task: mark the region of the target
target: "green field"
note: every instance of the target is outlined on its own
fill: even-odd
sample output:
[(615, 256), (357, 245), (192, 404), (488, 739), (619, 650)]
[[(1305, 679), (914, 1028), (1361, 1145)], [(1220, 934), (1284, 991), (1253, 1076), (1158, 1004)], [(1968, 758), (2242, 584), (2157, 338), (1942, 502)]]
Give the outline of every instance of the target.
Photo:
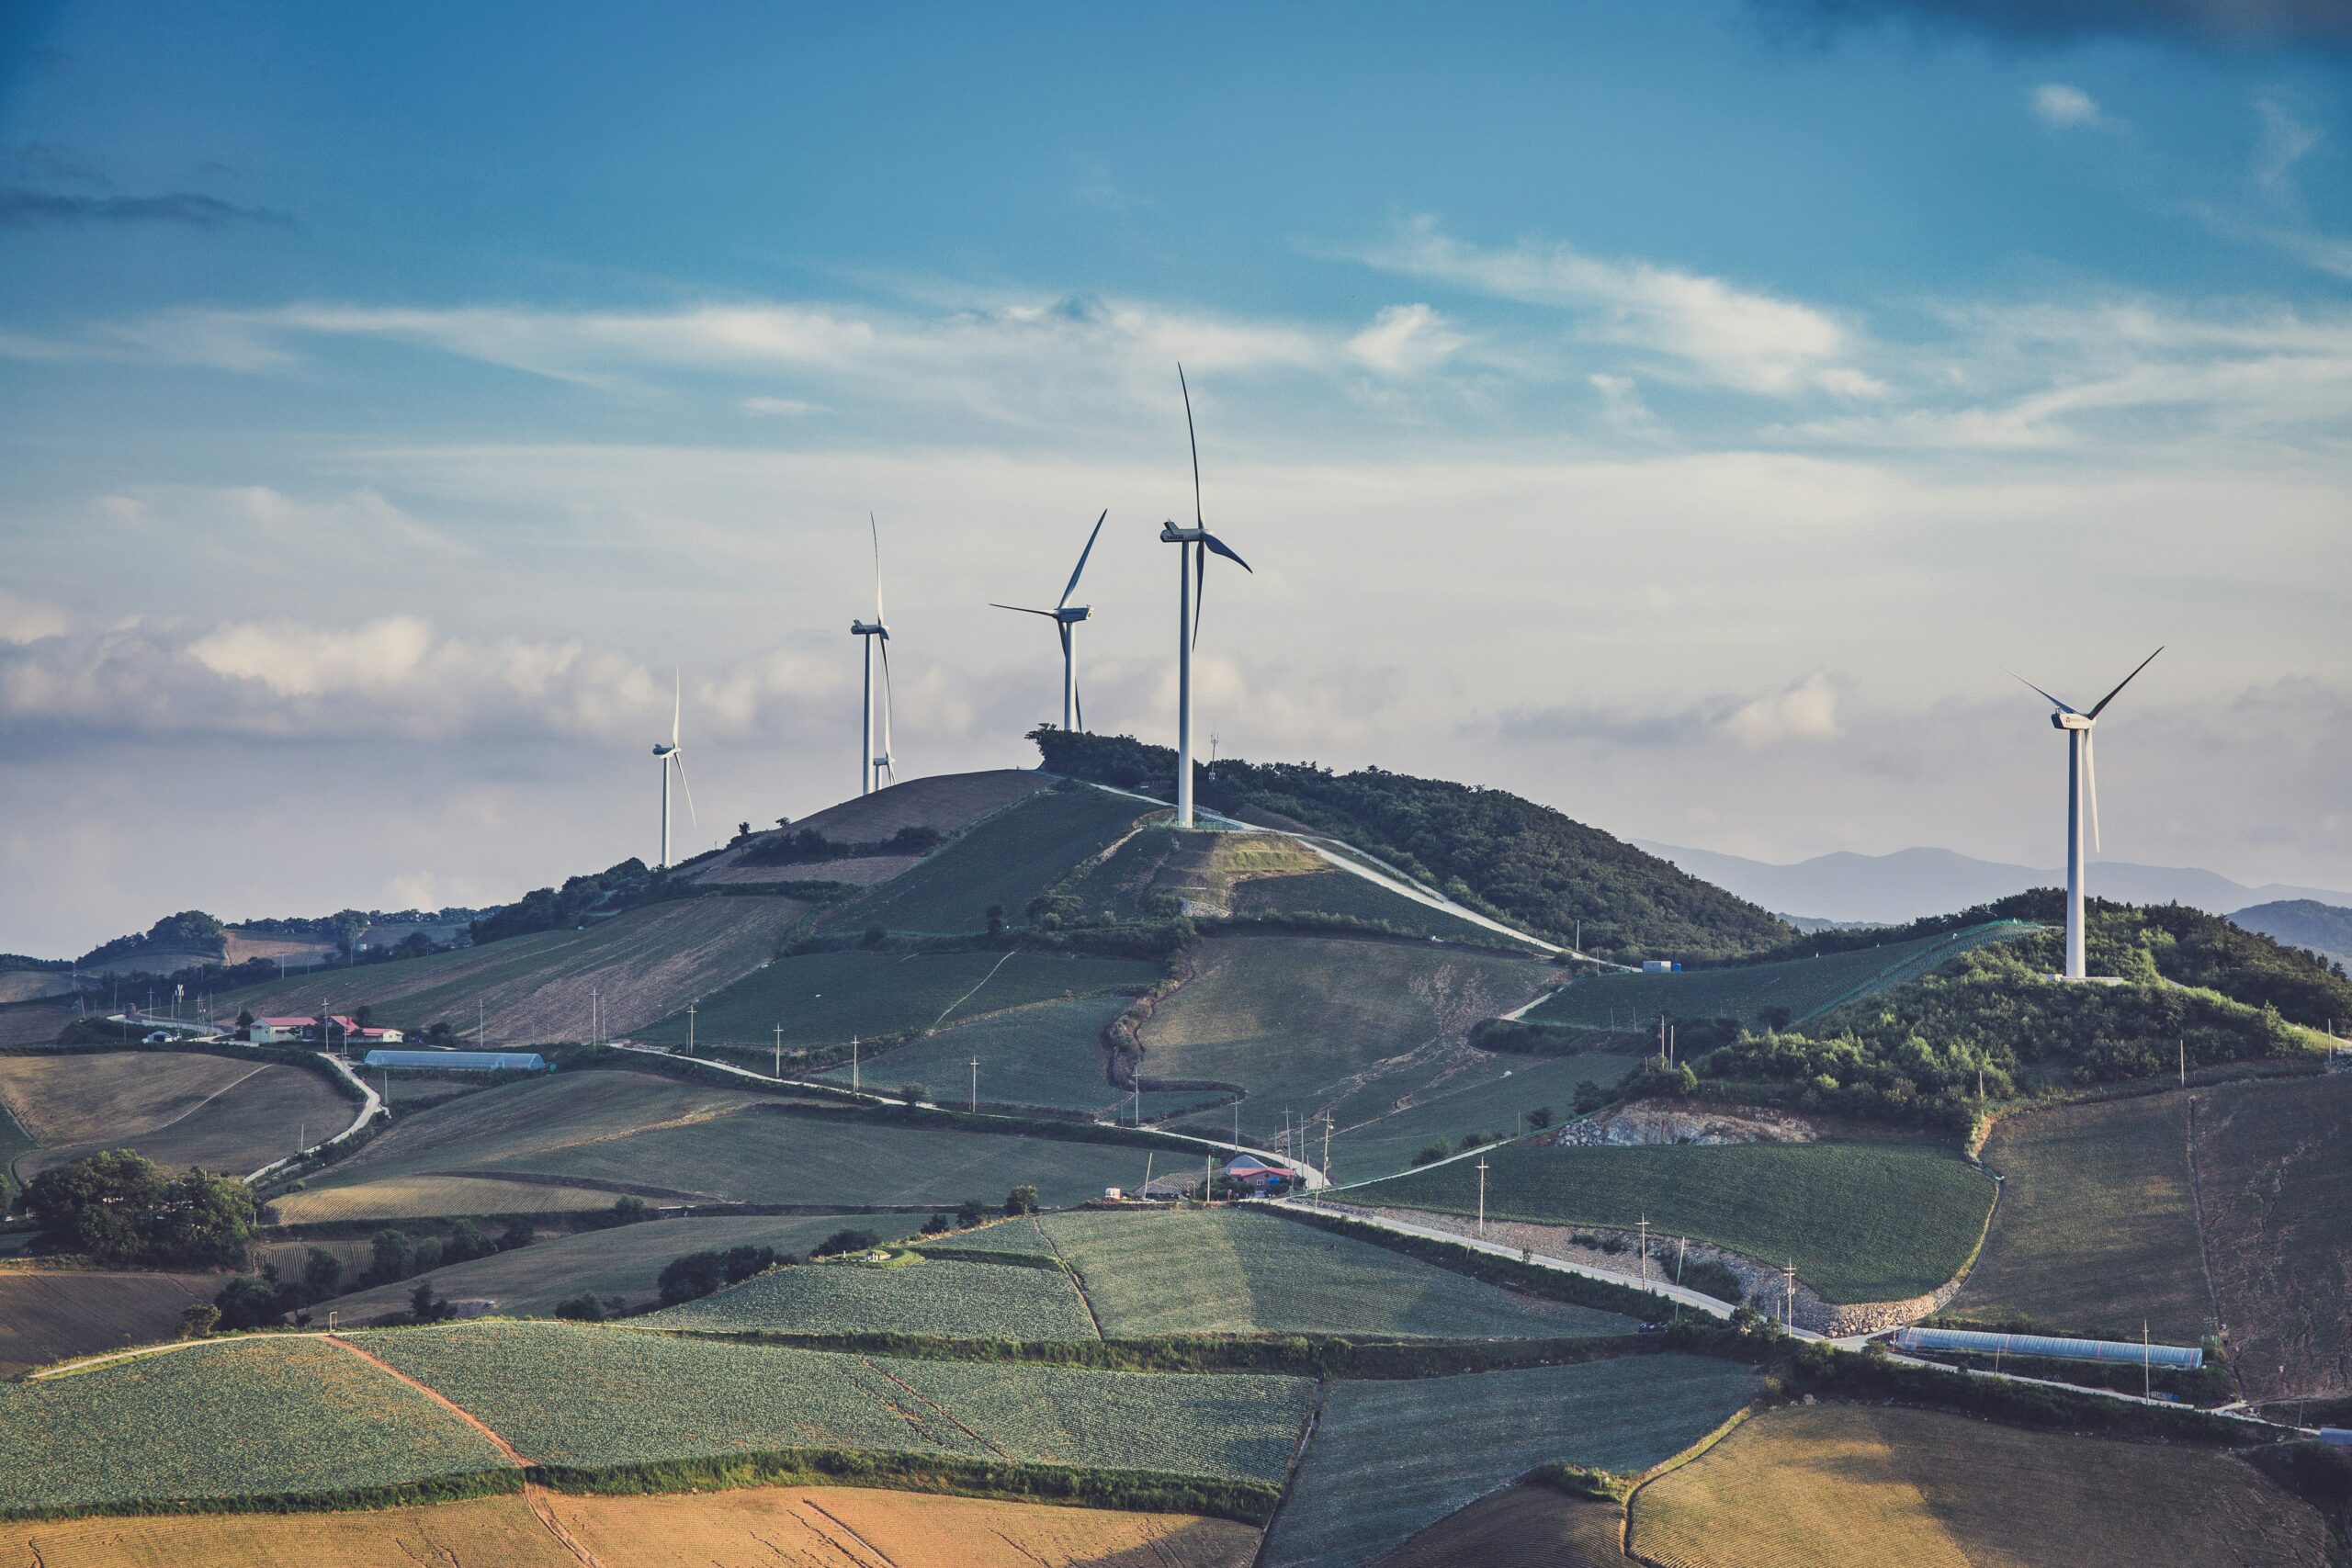
[(2143, 1319), (2161, 1340), (2189, 1345), (2212, 1328), (2212, 1304), (2204, 1276), (2188, 1151), (2188, 1100), (2165, 1096), (2054, 1108), (2001, 1120), (1985, 1145), (1982, 1159), (2006, 1179), (1983, 1255), (1950, 1310), (1954, 1316), (1995, 1321), (2022, 1316), (2056, 1330), (2137, 1337)]
[(1038, 794), (984, 819), (918, 864), (820, 919), (826, 930), (854, 931), (877, 924), (890, 931), (929, 934), (969, 934), (986, 930), (988, 908), (1000, 905), (1008, 921), (1020, 924), (1027, 903), (1084, 862), (1112, 845), (1152, 807), (1130, 797), (1088, 787), (1071, 787)]
[[(1631, 1228), (1645, 1215), (1655, 1235), (1688, 1235), (1773, 1263), (1793, 1258), (1799, 1279), (1829, 1303), (1853, 1303), (1909, 1298), (1945, 1283), (1975, 1250), (1995, 1192), (1992, 1180), (1943, 1148), (1924, 1144), (1889, 1142), (1608, 1147), (1512, 1145), (1489, 1154), (1487, 1216), (1549, 1224), (1594, 1224)], [(1473, 1161), (1460, 1160), (1346, 1191), (1348, 1201), (1465, 1214), (1476, 1213), (1479, 1178)]]
[[(689, 1253), (743, 1246), (766, 1246), (798, 1256), (839, 1228), (863, 1223), (840, 1216), (741, 1216), (678, 1218), (542, 1238), (526, 1247), (435, 1269), (425, 1275), (441, 1296), (453, 1300), (492, 1300), (502, 1315), (549, 1315), (559, 1303), (585, 1291), (604, 1300), (617, 1297), (632, 1311), (658, 1303), (657, 1277), (668, 1261)], [(326, 1309), (336, 1311), (343, 1325), (363, 1324), (383, 1314), (408, 1312), (414, 1280), (351, 1293), (319, 1304), (312, 1316), (322, 1323)], [(367, 1267), (363, 1242), (346, 1263), (346, 1280), (355, 1279)], [(301, 1247), (280, 1264), (281, 1271), (300, 1272)]]
[(1025, 1341), (1096, 1338), (1097, 1333), (1073, 1280), (1061, 1270), (941, 1259), (878, 1266), (832, 1261), (774, 1269), (718, 1293), (656, 1314), (643, 1320), (650, 1326), (730, 1331), (753, 1330), (820, 1334), (885, 1333)]
[(1236, 916), (1264, 918), (1325, 915), (1361, 919), (1420, 935), (1489, 945), (1509, 945), (1510, 938), (1397, 894), (1363, 877), (1335, 869), (1289, 875), (1251, 879), (1234, 887), (1229, 907)]
[[(989, 1016), (864, 1058), (858, 1075), (865, 1089), (889, 1090), (907, 1081), (922, 1082), (948, 1104), (962, 1104), (969, 1085), (972, 1058), (977, 1057), (981, 1104), (1103, 1111), (1124, 1098), (1107, 1080), (1102, 1040), (1103, 1030), (1134, 1002), (1124, 993), (1047, 1002)], [(847, 1087), (852, 1079), (851, 1067), (844, 1066), (819, 1075), (820, 1080)]]
[(1095, 1212), (1052, 1214), (1042, 1222), (1042, 1233), (1079, 1276), (1104, 1336), (1117, 1337), (1217, 1333), (1307, 1333), (1474, 1338), (1628, 1332), (1631, 1321), (1614, 1314), (1520, 1295), (1368, 1244), (1244, 1209)]
[(129, 1513), (146, 1504), (300, 1496), (402, 1485), (506, 1467), (494, 1448), (457, 1416), (339, 1346), (316, 1338), (261, 1338), (220, 1343), (136, 1359), (38, 1383), (0, 1385), (0, 1514), (102, 1508)]
[(1786, 1009), (1785, 1023), (1795, 1023), (1922, 975), (1960, 954), (1988, 943), (2012, 940), (2042, 929), (2028, 922), (1998, 921), (1948, 933), (1816, 957), (1690, 970), (1674, 974), (1608, 973), (1579, 978), (1528, 1012), (1529, 1021), (1585, 1029), (1653, 1031), (1661, 1013), (1679, 1019), (1730, 1018), (1749, 1028), (1764, 1025), (1768, 1010)]
[[(1221, 935), (1200, 942), (1193, 955), (1198, 972), (1163, 1000), (1141, 1032), (1146, 1081), (1212, 1081), (1241, 1085), (1250, 1098), (1239, 1109), (1244, 1135), (1259, 1141), (1280, 1135), (1285, 1104), (1299, 1121), (1342, 1096), (1371, 1094), (1392, 1100), (1430, 1089), (1471, 1057), (1462, 1043), (1476, 1021), (1521, 1004), (1537, 992), (1554, 972), (1536, 961), (1396, 940), (1261, 931)], [(1183, 1129), (1211, 1133), (1231, 1126), (1227, 1113), (1212, 1113)]]
[(1313, 1438), (1260, 1559), (1269, 1568), (1356, 1568), (1464, 1506), (1546, 1462), (1562, 1461), (1621, 1472), (1639, 1472), (1690, 1446), (1754, 1395), (1759, 1383), (1750, 1370), (1722, 1361), (1669, 1354), (1628, 1357), (1589, 1364), (1396, 1382), (1343, 1382), (1329, 1385)]
[(1695, 1461), (1645, 1485), (1631, 1502), (1630, 1546), (1641, 1561), (1678, 1568), (1841, 1568), (1859, 1563), (1916, 1564), (1922, 1568), (2072, 1568), (2087, 1564), (2130, 1564), (2136, 1568), (2213, 1568), (2213, 1564), (2319, 1565), (2334, 1562), (2324, 1520), (2228, 1452), (2035, 1432), (1928, 1411), (1827, 1404), (1762, 1413)]
[(1312, 1386), (1301, 1379), (1237, 1375), (1150, 1375), (1032, 1365), (915, 1360), (733, 1344), (608, 1327), (491, 1323), (359, 1335), (364, 1347), (478, 1416), (535, 1461), (585, 1468), (805, 1448), (874, 1450), (1263, 1481), (1280, 1478), (1306, 1411)]
[[(1337, 1103), (1329, 1154), (1333, 1179), (1355, 1182), (1406, 1170), (1414, 1157), (1440, 1139), (1457, 1144), (1466, 1134), (1515, 1134), (1530, 1129), (1523, 1113), (1549, 1107), (1557, 1123), (1572, 1117), (1577, 1085), (1587, 1080), (1611, 1087), (1641, 1063), (1639, 1057), (1600, 1053), (1543, 1057), (1517, 1056), (1474, 1051), (1463, 1053), (1451, 1074), (1414, 1091), (1406, 1106), (1396, 1107), (1393, 1084), (1379, 1079)], [(1319, 1165), (1323, 1149), (1318, 1128), (1307, 1136), (1303, 1153)]]
[[(775, 1043), (775, 1028), (782, 1024), (785, 1048), (834, 1044), (936, 1028), (944, 1022), (1064, 998), (1122, 990), (1141, 991), (1160, 977), (1159, 964), (1137, 960), (977, 951), (909, 953), (861, 951), (808, 953), (780, 959), (700, 1000), (693, 1024), (698, 1044), (736, 1044), (766, 1050)], [(684, 1045), (688, 1021), (683, 1011), (636, 1032), (646, 1042)]]

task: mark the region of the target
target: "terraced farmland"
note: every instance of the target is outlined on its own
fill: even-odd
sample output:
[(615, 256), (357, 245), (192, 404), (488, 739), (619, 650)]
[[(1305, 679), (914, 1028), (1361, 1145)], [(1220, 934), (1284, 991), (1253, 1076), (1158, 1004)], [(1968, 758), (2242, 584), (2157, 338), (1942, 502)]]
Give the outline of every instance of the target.
[(0, 1057), (0, 1093), (38, 1147), (17, 1155), (15, 1168), (26, 1181), (51, 1166), (105, 1148), (130, 1146), (172, 1169), (198, 1166), (241, 1175), (292, 1152), (305, 1129), (313, 1142), (349, 1124), (355, 1110), (322, 1077), (300, 1067), (191, 1052), (102, 1052)]
[[(763, 1066), (780, 1023), (786, 1048), (845, 1043), (854, 1035), (870, 1040), (939, 1027), (949, 1022), (1056, 999), (1119, 991), (1139, 992), (1160, 977), (1159, 964), (1134, 960), (979, 951), (904, 953), (859, 950), (804, 954), (781, 959), (701, 999), (694, 1021), (695, 1038), (704, 1045), (737, 1044), (754, 1048), (752, 1058)], [(683, 1045), (688, 1035), (684, 1010), (636, 1032), (645, 1042)]]
[(28, 1369), (60, 1359), (169, 1338), (184, 1308), (213, 1298), (223, 1281), (211, 1272), (175, 1273), (0, 1267), (0, 1379), (13, 1378)]
[[(1414, 1157), (1440, 1139), (1457, 1144), (1465, 1134), (1516, 1134), (1531, 1128), (1525, 1113), (1549, 1107), (1557, 1122), (1572, 1116), (1577, 1085), (1587, 1080), (1611, 1087), (1640, 1064), (1638, 1057), (1599, 1053), (1551, 1057), (1510, 1056), (1466, 1050), (1451, 1066), (1452, 1071), (1411, 1090), (1406, 1105), (1396, 1105), (1396, 1083), (1381, 1078), (1340, 1101), (1334, 1112), (1329, 1171), (1335, 1180), (1360, 1181), (1407, 1170)], [(1323, 1148), (1317, 1128), (1309, 1134), (1303, 1152), (1320, 1163)]]
[(1220, 1333), (1317, 1333), (1468, 1338), (1629, 1332), (1633, 1323), (1619, 1315), (1520, 1295), (1377, 1247), (1244, 1209), (1151, 1211), (1096, 1211), (1051, 1215), (1039, 1222), (1044, 1235), (1080, 1276), (1103, 1335), (1117, 1337)]
[(1864, 1562), (1953, 1568), (1989, 1562), (2040, 1568), (2116, 1562), (2149, 1568), (2320, 1564), (2332, 1561), (2323, 1519), (2227, 1452), (2030, 1432), (1947, 1415), (1899, 1408), (1826, 1405), (1773, 1411), (1752, 1419), (1700, 1459), (1645, 1485), (1632, 1501), (1630, 1546), (1643, 1560), (1680, 1568), (1839, 1568)]
[[(1993, 1201), (1994, 1182), (1945, 1149), (1926, 1144), (1888, 1142), (1602, 1147), (1508, 1146), (1487, 1155), (1487, 1218), (1560, 1225), (1590, 1224), (1631, 1228), (1645, 1214), (1655, 1235), (1688, 1235), (1771, 1262), (1793, 1258), (1799, 1279), (1829, 1303), (1895, 1300), (1923, 1293), (1948, 1280), (1974, 1253)], [(1347, 1201), (1372, 1205), (1475, 1214), (1479, 1183), (1474, 1161), (1457, 1161), (1346, 1190)]]
[[(967, 1085), (971, 1059), (978, 1058), (980, 1102), (989, 1105), (1105, 1111), (1124, 1098), (1108, 1080), (1102, 1040), (1104, 1029), (1134, 1002), (1125, 993), (1046, 1002), (982, 1018), (865, 1057), (858, 1073), (866, 1089), (914, 1081), (931, 1086), (944, 1100), (956, 1104), (957, 1086)], [(846, 1087), (852, 1083), (852, 1069), (845, 1065), (819, 1075), (820, 1080)]]
[(979, 822), (910, 870), (823, 916), (824, 929), (854, 931), (876, 923), (891, 931), (933, 934), (967, 934), (985, 931), (989, 908), (1001, 905), (1008, 919), (1019, 923), (1029, 900), (1068, 874), (1076, 866), (1115, 842), (1150, 807), (1130, 797), (1078, 785), (1034, 795)]
[(533, 1460), (555, 1466), (590, 1468), (802, 1448), (872, 1450), (1268, 1482), (1280, 1478), (1306, 1411), (1311, 1384), (1296, 1379), (1218, 1374), (1159, 1376), (1030, 1365), (909, 1360), (752, 1346), (609, 1328), (491, 1323), (360, 1335), (364, 1347), (474, 1413)]
[(507, 1468), (497, 1450), (460, 1418), (333, 1342), (309, 1337), (263, 1337), (160, 1353), (40, 1382), (0, 1385), (0, 1450), (10, 1458), (0, 1469), (0, 1514), (110, 1508), (120, 1512), (164, 1502), (254, 1502), (394, 1488)]
[(1635, 1356), (1581, 1365), (1397, 1382), (1341, 1382), (1329, 1387), (1312, 1439), (1267, 1542), (1262, 1561), (1271, 1568), (1354, 1568), (1540, 1464), (1558, 1461), (1623, 1472), (1639, 1472), (1690, 1446), (1754, 1395), (1759, 1382), (1749, 1370), (1721, 1361), (1672, 1354)]
[[(956, 834), (982, 817), (1052, 787), (1053, 780), (1027, 771), (997, 770), (912, 779), (865, 795), (854, 796), (793, 822), (789, 831), (809, 830), (838, 843), (871, 845), (889, 839), (904, 828), (927, 828), (943, 834)], [(780, 829), (757, 833), (750, 845), (732, 845), (693, 868), (695, 880), (714, 884), (740, 884), (823, 878), (832, 867), (746, 863), (744, 851), (776, 836)], [(892, 874), (919, 857), (887, 857)], [(884, 856), (867, 859), (866, 868)]]
[(1061, 1270), (941, 1259), (888, 1266), (831, 1262), (776, 1269), (717, 1294), (658, 1313), (641, 1321), (651, 1326), (726, 1331), (754, 1330), (816, 1334), (885, 1333), (1012, 1340), (1092, 1339), (1098, 1335), (1075, 1282)]
[(1643, 1031), (1654, 1028), (1660, 1014), (1685, 1019), (1731, 1018), (1748, 1027), (1766, 1023), (1768, 1010), (1787, 1010), (1786, 1022), (1798, 1022), (1923, 975), (1973, 948), (2038, 932), (2041, 928), (2025, 921), (1998, 921), (1948, 933), (1816, 957), (1691, 970), (1675, 974), (1606, 973), (1577, 979), (1529, 1011), (1529, 1021), (1589, 1030)]
[(1983, 1254), (1950, 1310), (1954, 1315), (1996, 1320), (2022, 1315), (2058, 1330), (2136, 1336), (2144, 1319), (2161, 1340), (2191, 1344), (2212, 1328), (2212, 1303), (2205, 1281), (2188, 1152), (2188, 1102), (2185, 1097), (2165, 1096), (2054, 1108), (1999, 1121), (1982, 1153), (1985, 1164), (2007, 1179)]

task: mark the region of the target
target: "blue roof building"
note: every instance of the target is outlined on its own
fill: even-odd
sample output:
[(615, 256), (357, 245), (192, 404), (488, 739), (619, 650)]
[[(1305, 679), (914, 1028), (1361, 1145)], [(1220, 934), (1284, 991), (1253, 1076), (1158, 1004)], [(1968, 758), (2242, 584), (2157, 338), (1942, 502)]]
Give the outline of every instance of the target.
[(367, 1052), (363, 1066), (371, 1068), (422, 1068), (448, 1070), (541, 1072), (553, 1070), (538, 1053), (475, 1051), (401, 1050), (379, 1049)]

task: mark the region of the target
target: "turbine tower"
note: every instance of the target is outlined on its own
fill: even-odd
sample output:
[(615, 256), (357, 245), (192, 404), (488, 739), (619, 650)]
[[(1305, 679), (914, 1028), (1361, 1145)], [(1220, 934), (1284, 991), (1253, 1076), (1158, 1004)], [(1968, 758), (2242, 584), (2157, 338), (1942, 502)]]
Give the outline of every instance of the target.
[[(878, 553), (878, 526), (870, 512), (869, 524), (875, 559), (875, 613), (871, 623), (854, 618), (851, 632), (864, 640), (864, 683), (862, 704), (860, 795), (869, 794), (881, 785), (878, 782), (887, 773), (888, 783), (895, 784), (895, 765), (890, 736), (891, 687), (888, 651), (889, 634), (884, 612)], [(881, 646), (883, 673), (881, 750), (876, 751), (874, 740), (875, 702), (874, 682), (876, 641)]]
[(662, 763), (662, 813), (660, 869), (667, 869), (672, 863), (672, 835), (671, 777), (673, 767), (689, 807), (690, 819), (696, 822), (690, 790), (685, 779), (680, 739), (680, 722), (682, 715), (682, 676), (673, 671), (673, 717), (672, 737), (667, 744), (656, 744), (651, 750)]
[(1107, 515), (1107, 508), (1099, 517), (1057, 606), (1051, 611), (992, 603), (990, 606), (1043, 616), (1056, 622), (1064, 660), (1064, 675), (1061, 727), (1066, 733), (1083, 728), (1082, 709), (1075, 667), (1073, 633), (1076, 624), (1091, 618), (1091, 606), (1069, 604)]
[(2054, 705), (2050, 722), (2068, 737), (2068, 785), (2066, 923), (2064, 979), (2078, 980), (2086, 978), (2083, 829), (2086, 807), (2093, 850), (2099, 848), (2093, 734), (2096, 721), (2113, 700), (2163, 649), (2161, 646), (2086, 712), (2081, 712), (2012, 671), (2012, 675)]
[(1239, 555), (1206, 530), (1202, 519), (1201, 489), (1196, 437), (1186, 382), (1180, 364), (1180, 384), (1185, 407), (1195, 490), (1196, 524), (1188, 529), (1166, 521), (1159, 538), (1180, 545), (1180, 672), (1177, 761), (1177, 827), (1190, 829), (1194, 824), (1192, 754), (1192, 656), (1197, 638), (1200, 604), (1204, 590), (1207, 554), (1214, 552), (1255, 573)]

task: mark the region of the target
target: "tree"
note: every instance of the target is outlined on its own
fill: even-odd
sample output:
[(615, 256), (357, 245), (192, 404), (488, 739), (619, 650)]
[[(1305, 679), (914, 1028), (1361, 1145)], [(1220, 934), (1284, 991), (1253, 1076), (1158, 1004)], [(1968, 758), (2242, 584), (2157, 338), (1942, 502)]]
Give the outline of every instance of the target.
[(632, 1194), (623, 1196), (616, 1200), (610, 1212), (610, 1223), (614, 1224), (628, 1224), (651, 1219), (652, 1208), (642, 1199)]
[(1001, 902), (988, 906), (985, 915), (988, 933), (991, 936), (1001, 935), (1006, 924), (1006, 909)]
[(810, 1250), (809, 1256), (812, 1259), (849, 1253), (871, 1250), (878, 1246), (880, 1239), (877, 1234), (870, 1230), (843, 1229), (834, 1232)]
[(668, 1306), (710, 1295), (726, 1282), (726, 1259), (718, 1251), (703, 1251), (677, 1257), (662, 1269), (656, 1284), (663, 1305)]
[(288, 1308), (274, 1282), (255, 1276), (241, 1275), (232, 1278), (215, 1298), (216, 1325), (224, 1331), (235, 1331), (265, 1325), (281, 1318)]
[(910, 1081), (899, 1086), (899, 1096), (907, 1106), (915, 1107), (922, 1103), (926, 1094), (926, 1086), (919, 1082)]
[(453, 1222), (450, 1235), (443, 1247), (444, 1260), (453, 1262), (468, 1261), (486, 1255), (493, 1250), (472, 1219), (461, 1217)]
[(251, 1191), (235, 1179), (194, 1170), (168, 1178), (157, 1165), (128, 1149), (118, 1149), (83, 1157), (46, 1170), (28, 1189), (24, 1201), (40, 1227), (44, 1245), (55, 1250), (85, 1254), (96, 1261), (119, 1266), (233, 1267), (241, 1265), (253, 1233), (254, 1206)]
[(438, 1297), (430, 1280), (420, 1280), (411, 1294), (412, 1314), (414, 1323), (424, 1324), (440, 1321), (453, 1315), (447, 1302)]
[(605, 1304), (593, 1292), (584, 1292), (559, 1303), (554, 1310), (558, 1318), (574, 1321), (595, 1322), (605, 1321), (607, 1315)]
[(1528, 1122), (1531, 1127), (1536, 1129), (1549, 1128), (1555, 1118), (1555, 1111), (1550, 1105), (1536, 1107), (1528, 1112)]
[(395, 1283), (414, 1272), (411, 1240), (405, 1233), (396, 1228), (387, 1228), (377, 1231), (371, 1239), (372, 1279), (379, 1284)]
[(237, 1029), (242, 1032), (250, 1029), (254, 1020), (254, 1016), (249, 1008), (241, 1008), (236, 1017), (235, 1023)]
[(518, 1219), (511, 1222), (499, 1237), (496, 1244), (497, 1250), (504, 1252), (530, 1245), (536, 1240), (536, 1233), (528, 1222)]
[(314, 1245), (307, 1251), (302, 1276), (302, 1282), (311, 1301), (325, 1301), (337, 1293), (345, 1269), (342, 1260), (336, 1255)]
[(956, 1216), (957, 1228), (969, 1229), (981, 1224), (989, 1215), (987, 1205), (978, 1198), (967, 1198), (958, 1206)]
[(1039, 1209), (1039, 1191), (1035, 1185), (1023, 1184), (1011, 1189), (1003, 1207), (1003, 1213), (1008, 1217), (1035, 1213)]
[(179, 1317), (177, 1333), (180, 1338), (198, 1338), (209, 1336), (220, 1318), (220, 1309), (210, 1303), (198, 1303), (185, 1308)]

